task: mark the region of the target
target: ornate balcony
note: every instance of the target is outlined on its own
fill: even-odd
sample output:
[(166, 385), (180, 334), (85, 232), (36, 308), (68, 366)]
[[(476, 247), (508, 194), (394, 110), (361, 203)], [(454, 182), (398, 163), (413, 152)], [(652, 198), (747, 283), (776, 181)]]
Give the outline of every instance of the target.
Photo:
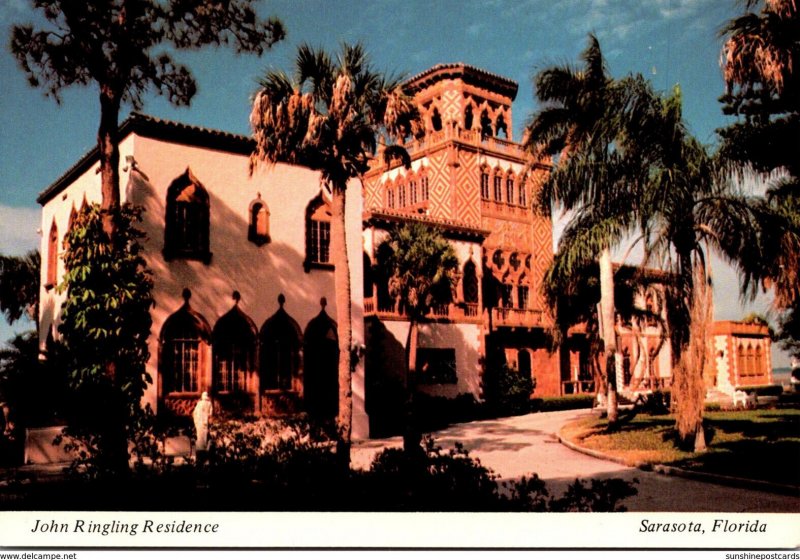
[[(442, 321), (476, 323), (480, 322), (481, 318), (479, 307), (477, 303), (452, 303), (434, 307), (426, 318), (431, 321)], [(376, 316), (381, 319), (394, 320), (408, 320), (408, 315), (396, 305), (378, 305), (376, 297), (364, 297), (364, 316)]]
[(521, 327), (530, 328), (543, 326), (543, 312), (540, 310), (499, 307), (501, 308), (493, 308), (491, 312), (492, 324), (494, 328), (501, 327)]

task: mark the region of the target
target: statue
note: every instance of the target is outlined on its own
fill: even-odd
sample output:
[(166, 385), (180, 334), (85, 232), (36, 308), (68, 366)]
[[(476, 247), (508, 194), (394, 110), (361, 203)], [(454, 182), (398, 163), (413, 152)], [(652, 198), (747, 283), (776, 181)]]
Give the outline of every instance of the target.
[(212, 403), (207, 392), (204, 391), (201, 396), (194, 409), (192, 415), (196, 431), (196, 452), (205, 452), (208, 450), (209, 422), (213, 412), (212, 407)]

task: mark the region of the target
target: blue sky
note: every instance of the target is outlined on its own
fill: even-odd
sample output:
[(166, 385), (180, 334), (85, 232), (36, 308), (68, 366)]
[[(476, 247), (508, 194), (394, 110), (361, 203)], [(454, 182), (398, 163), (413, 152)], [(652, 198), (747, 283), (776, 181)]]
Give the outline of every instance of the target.
[[(281, 0), (260, 2), (261, 14), (281, 17), (288, 31), (287, 39), (262, 57), (238, 56), (223, 48), (177, 54), (178, 59), (192, 68), (200, 88), (190, 108), (174, 109), (163, 98), (146, 97), (144, 112), (160, 117), (240, 133), (248, 133), (249, 98), (265, 68), (289, 66), (297, 45), (304, 42), (333, 49), (342, 41), (363, 41), (373, 58), (377, 69), (410, 76), (441, 62), (465, 62), (518, 81), (520, 88), (514, 107), (514, 137), (519, 140), (525, 120), (536, 109), (531, 83), (533, 72), (550, 65), (575, 62), (586, 44), (587, 32), (597, 34), (614, 77), (641, 72), (661, 91), (680, 83), (684, 97), (684, 113), (693, 133), (704, 143), (715, 144), (714, 130), (726, 123), (717, 100), (724, 90), (719, 65), (719, 28), (741, 9), (736, 0), (438, 0)], [(0, 5), (0, 37), (4, 47), (0, 55), (0, 217), (0, 252), (17, 254), (38, 245), (39, 219), (35, 196), (94, 145), (98, 119), (97, 94), (91, 87), (66, 89), (60, 106), (30, 87), (7, 49), (11, 24), (34, 21), (27, 0), (4, 0)], [(738, 319), (748, 310), (767, 311), (767, 297), (742, 307), (734, 273), (718, 264), (716, 309), (718, 319)], [(7, 338), (8, 328), (0, 325), (0, 339)], [(781, 354), (774, 365), (782, 365), (787, 359)]]

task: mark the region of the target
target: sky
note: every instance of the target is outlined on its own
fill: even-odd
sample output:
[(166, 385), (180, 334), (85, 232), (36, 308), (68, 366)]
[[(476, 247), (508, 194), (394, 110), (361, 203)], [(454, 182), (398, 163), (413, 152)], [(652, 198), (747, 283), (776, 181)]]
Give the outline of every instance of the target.
[[(535, 72), (549, 66), (576, 63), (590, 32), (597, 35), (613, 77), (639, 72), (664, 92), (679, 84), (683, 93), (685, 117), (694, 136), (711, 147), (716, 143), (715, 129), (727, 124), (718, 99), (724, 90), (719, 64), (720, 28), (742, 8), (737, 0), (471, 0), (282, 0), (258, 2), (260, 14), (278, 16), (286, 26), (288, 37), (260, 58), (217, 48), (177, 53), (176, 58), (191, 68), (199, 86), (190, 108), (172, 108), (164, 98), (146, 96), (143, 112), (159, 117), (248, 135), (249, 102), (259, 76), (268, 68), (290, 68), (297, 45), (304, 43), (335, 50), (341, 42), (362, 42), (370, 53), (376, 69), (397, 75), (412, 76), (438, 63), (463, 62), (515, 80), (520, 86), (513, 108), (513, 136), (518, 140), (529, 116), (537, 109), (531, 79)], [(35, 197), (95, 145), (99, 111), (96, 90), (90, 87), (73, 87), (64, 91), (60, 105), (31, 87), (8, 49), (11, 25), (36, 21), (28, 0), (5, 0), (0, 3), (0, 198), (0, 254), (20, 254), (39, 245), (40, 212)], [(716, 320), (735, 320), (754, 310), (765, 315), (770, 309), (770, 296), (761, 296), (754, 302), (741, 302), (736, 274), (723, 263), (714, 263)], [(776, 367), (788, 365), (788, 356), (774, 348), (772, 363)], [(8, 338), (12, 330), (1, 324), (0, 341)], [(17, 323), (15, 331), (30, 326)], [(123, 108), (123, 118), (131, 108)]]

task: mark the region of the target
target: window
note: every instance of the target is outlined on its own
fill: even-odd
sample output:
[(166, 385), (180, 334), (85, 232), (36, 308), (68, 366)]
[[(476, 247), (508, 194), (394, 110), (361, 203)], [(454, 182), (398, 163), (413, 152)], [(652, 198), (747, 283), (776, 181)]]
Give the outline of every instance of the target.
[(525, 185), (524, 181), (520, 183), (518, 195), (519, 193), (519, 205), (522, 206), (527, 206), (527, 198)]
[(301, 332), (298, 324), (284, 309), (285, 298), (281, 294), (278, 299), (280, 307), (278, 311), (264, 323), (259, 334), (260, 350), (260, 368), (261, 388), (269, 390), (293, 390), (293, 381), (298, 375), (300, 362)]
[(203, 375), (203, 349), (207, 346), (210, 339), (210, 328), (204, 317), (192, 309), (189, 303), (191, 292), (185, 288), (183, 295), (185, 302), (183, 306), (166, 320), (160, 334), (161, 351), (160, 368), (164, 377), (164, 388), (166, 392), (185, 392), (196, 393), (207, 389)]
[(489, 137), (493, 136), (492, 123), (487, 110), (484, 110), (481, 115), (480, 125), (481, 129), (481, 134), (482, 138)]
[(502, 179), (498, 172), (494, 177), (494, 199), (497, 203), (502, 201)]
[(518, 307), (522, 309), (528, 309), (529, 303), (529, 286), (518, 286), (517, 290), (518, 294)]
[(410, 181), (408, 185), (410, 198), (410, 203), (413, 205), (417, 203), (418, 199), (417, 185), (416, 181)]
[(472, 130), (473, 126), (474, 117), (472, 105), (468, 105), (465, 110), (464, 117), (464, 126), (465, 130)]
[(406, 206), (407, 202), (406, 195), (406, 185), (401, 183), (398, 187), (398, 207), (402, 208)]
[(209, 198), (206, 190), (187, 168), (184, 174), (173, 181), (167, 192), (165, 227), (164, 255), (167, 260), (178, 258), (200, 260), (206, 263), (210, 262), (211, 254), (209, 250)]
[(489, 175), (487, 170), (483, 169), (481, 172), (481, 198), (485, 200), (489, 200)]
[(502, 138), (507, 138), (507, 126), (504, 118), (502, 114), (497, 117), (495, 128), (496, 132), (496, 136)]
[(420, 181), (421, 189), (421, 201), (425, 201), (429, 200), (429, 181), (427, 176), (423, 176)]
[(478, 303), (478, 295), (479, 285), (477, 277), (475, 264), (470, 260), (464, 265), (463, 282), (463, 295), (465, 303)]
[(266, 204), (262, 199), (259, 192), (257, 198), (249, 206), (249, 215), (248, 240), (259, 246), (270, 242), (269, 227), (269, 221), (270, 213)]
[(220, 318), (215, 325), (213, 333), (213, 377), (215, 389), (222, 392), (247, 392), (249, 380), (255, 372), (256, 336), (257, 329), (253, 322), (238, 306), (239, 296), (238, 292), (233, 292), (236, 303), (233, 308)]
[(387, 187), (387, 204), (388, 208), (394, 208), (395, 206), (395, 193), (393, 188), (391, 185)]
[(501, 306), (505, 308), (513, 308), (512, 292), (513, 294), (513, 286), (508, 284), (503, 284), (500, 286), (501, 290)]
[(418, 377), (421, 384), (457, 384), (456, 354), (454, 348), (418, 348), (416, 364)]
[(506, 180), (506, 200), (508, 204), (513, 204), (515, 199), (514, 192), (514, 181), (513, 177), (508, 177)]
[(330, 245), (331, 213), (329, 204), (321, 194), (310, 202), (306, 212), (306, 255), (305, 268), (307, 272), (313, 267), (332, 268), (332, 264), (330, 256)]
[(55, 286), (57, 282), (58, 250), (58, 230), (55, 221), (53, 219), (48, 239), (48, 249), (46, 275), (46, 288), (49, 289)]
[(531, 355), (529, 351), (524, 349), (518, 351), (517, 364), (519, 374), (525, 376), (530, 376), (532, 372), (531, 367)]
[(434, 109), (431, 119), (431, 124), (434, 131), (442, 131), (442, 119), (440, 114), (437, 108)]

